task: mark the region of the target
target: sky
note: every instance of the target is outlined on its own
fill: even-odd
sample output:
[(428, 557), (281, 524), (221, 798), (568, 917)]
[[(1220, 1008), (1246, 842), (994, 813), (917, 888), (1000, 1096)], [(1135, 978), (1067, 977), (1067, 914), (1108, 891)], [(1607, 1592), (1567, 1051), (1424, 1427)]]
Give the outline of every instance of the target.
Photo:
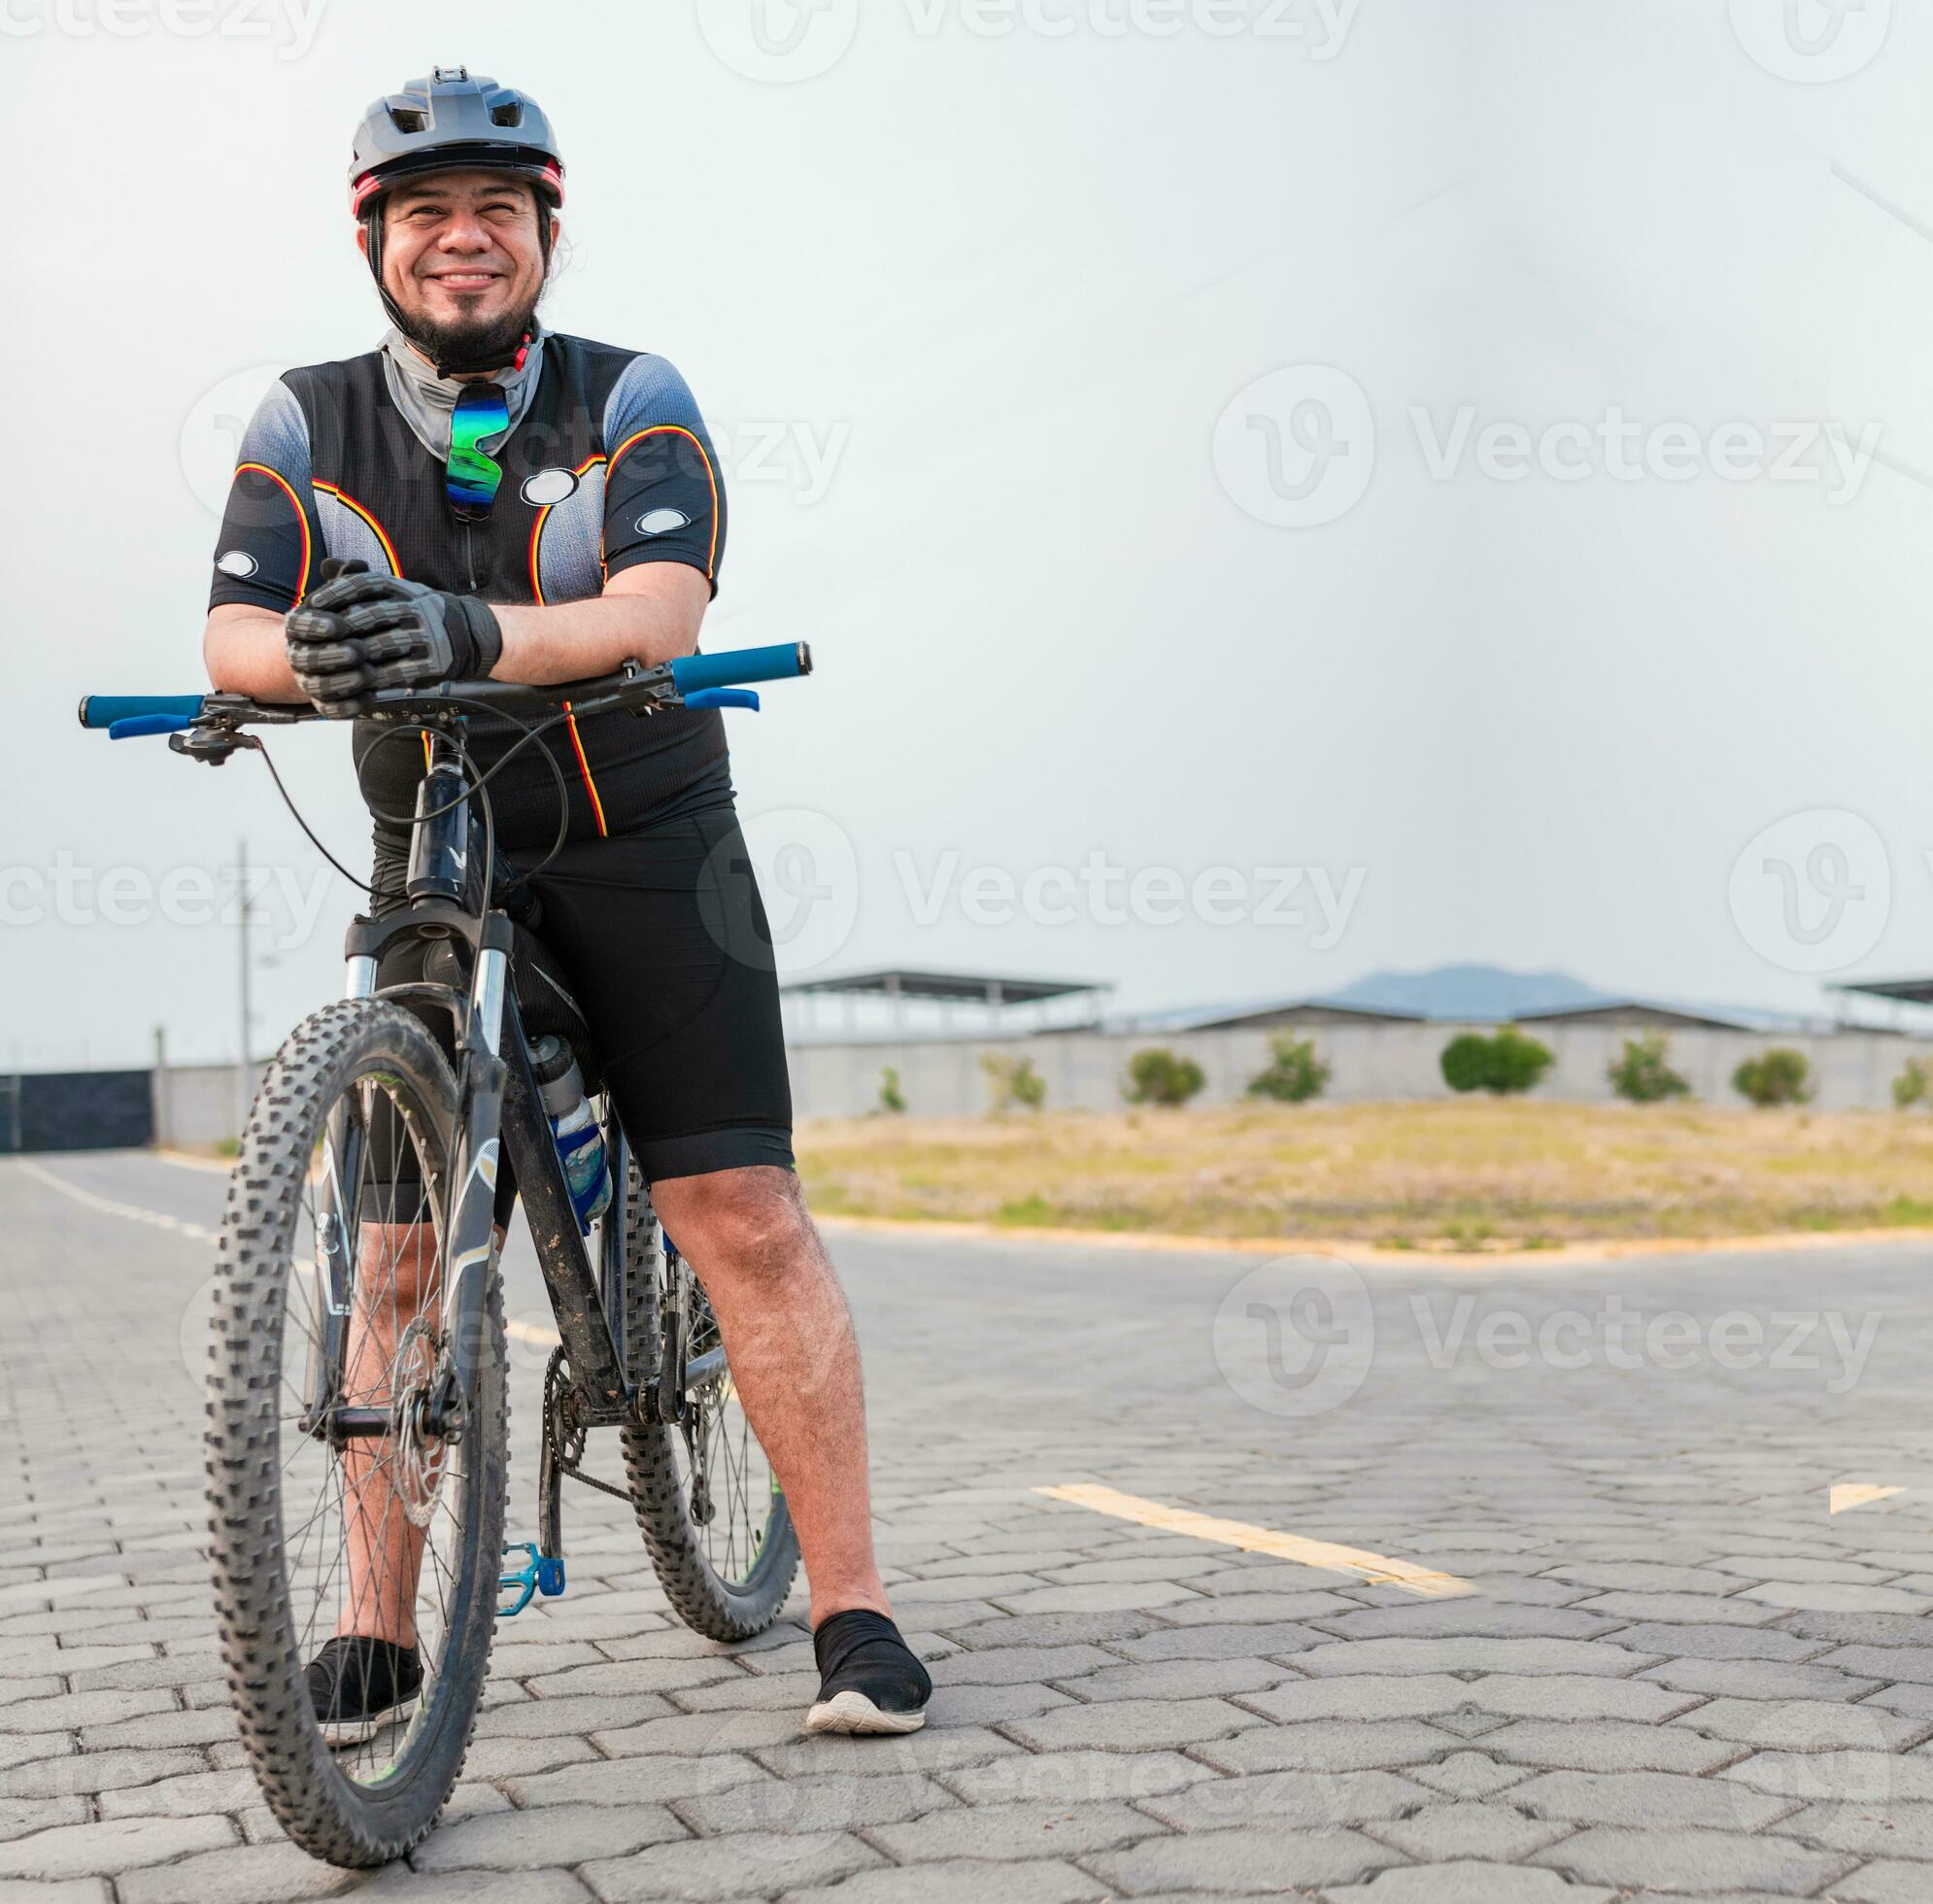
[[(2, 470), (15, 731), (0, 772), (0, 1069), (143, 1063), (157, 1025), (184, 1061), (235, 1054), (238, 850), (257, 868), (254, 1034), (258, 1052), (334, 992), (354, 890), (322, 867), (253, 759), (211, 769), (74, 726), (83, 692), (193, 692), (218, 513), (241, 421), (280, 368), (371, 349), (383, 323), (345, 208), (349, 133), (365, 103), (442, 61), (519, 85), (546, 106), (568, 163), (567, 249), (543, 312), (552, 326), (668, 357), (688, 378), (719, 445), (733, 514), (707, 648), (807, 639), (819, 666), (731, 728), (736, 785), (789, 976), (900, 965), (1110, 981), (1123, 1007), (1313, 995), (1371, 971), (1467, 961), (1567, 969), (1608, 991), (1806, 1008), (1837, 978), (1933, 970), (1933, 673), (1924, 598), (1933, 414), (1926, 316), (1933, 307), (1933, 27), (1922, 10), (1801, 0), (729, 0), (530, 10), (488, 0), (12, 0), (0, 26), (34, 188), (8, 193), (13, 452)], [(342, 731), (315, 727), (270, 742), (310, 824), (357, 868), (368, 844)]]

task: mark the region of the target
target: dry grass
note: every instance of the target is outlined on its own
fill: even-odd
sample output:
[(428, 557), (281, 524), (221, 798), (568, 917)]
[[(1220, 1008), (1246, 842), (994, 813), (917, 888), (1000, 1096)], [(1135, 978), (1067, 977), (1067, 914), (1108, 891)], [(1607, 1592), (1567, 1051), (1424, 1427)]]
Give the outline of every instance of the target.
[(1933, 1117), (1921, 1115), (1484, 1102), (1277, 1106), (1178, 1112), (1052, 1113), (983, 1119), (874, 1118), (809, 1124), (798, 1133), (799, 1167), (815, 1207), (830, 1213), (1240, 1238), (1348, 1238), (1411, 1247), (1532, 1247), (1584, 1240), (1708, 1237), (1862, 1228), (1933, 1226)]

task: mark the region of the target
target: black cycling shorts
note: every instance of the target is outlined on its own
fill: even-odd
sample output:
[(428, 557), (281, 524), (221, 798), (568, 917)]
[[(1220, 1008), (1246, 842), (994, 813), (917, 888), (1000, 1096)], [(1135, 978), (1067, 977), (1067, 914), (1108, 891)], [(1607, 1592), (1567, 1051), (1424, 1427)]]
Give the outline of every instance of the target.
[[(793, 1168), (792, 1110), (772, 943), (752, 863), (729, 799), (628, 833), (569, 842), (528, 883), (541, 906), (533, 928), (561, 969), (590, 1028), (594, 1056), (625, 1134), (647, 1182), (758, 1165)], [(375, 880), (379, 912), (399, 903), (408, 837), (378, 831)], [(419, 978), (425, 947), (408, 940), (390, 950), (378, 967), (377, 987)], [(454, 1047), (447, 1014), (432, 1007), (422, 1014), (448, 1052)], [(544, 853), (533, 849), (507, 855), (522, 869), (533, 867)]]

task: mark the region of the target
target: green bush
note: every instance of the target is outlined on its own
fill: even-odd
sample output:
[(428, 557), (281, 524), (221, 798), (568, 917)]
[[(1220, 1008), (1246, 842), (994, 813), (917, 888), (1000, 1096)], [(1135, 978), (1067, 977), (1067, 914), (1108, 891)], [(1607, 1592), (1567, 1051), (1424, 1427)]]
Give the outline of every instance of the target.
[(1490, 1037), (1468, 1032), (1453, 1039), (1441, 1054), (1440, 1063), (1446, 1084), (1461, 1094), (1482, 1089), (1496, 1095), (1519, 1094), (1534, 1088), (1555, 1061), (1547, 1046), (1511, 1026), (1506, 1026)]
[(878, 1100), (879, 1109), (892, 1114), (903, 1114), (907, 1107), (900, 1087), (899, 1073), (895, 1068), (887, 1067), (882, 1070)]
[(1775, 1047), (1755, 1058), (1746, 1060), (1736, 1069), (1732, 1081), (1735, 1089), (1756, 1106), (1767, 1107), (1807, 1103), (1814, 1096), (1814, 1088), (1809, 1080), (1810, 1065), (1804, 1054), (1788, 1047)]
[(995, 1113), (1003, 1113), (1014, 1108), (1037, 1109), (1045, 1103), (1046, 1083), (1034, 1070), (1031, 1059), (988, 1054), (981, 1059), (981, 1066), (988, 1078), (991, 1107)]
[(1137, 1051), (1129, 1062), (1129, 1083), (1124, 1093), (1130, 1103), (1169, 1107), (1180, 1107), (1201, 1091), (1206, 1080), (1201, 1066), (1191, 1059), (1181, 1057), (1162, 1046)]
[(1617, 1096), (1634, 1103), (1647, 1104), (1689, 1095), (1689, 1083), (1667, 1063), (1669, 1041), (1661, 1033), (1624, 1040), (1621, 1057), (1609, 1068), (1608, 1076)]
[(1304, 1103), (1322, 1095), (1331, 1075), (1331, 1066), (1317, 1056), (1313, 1039), (1296, 1037), (1292, 1032), (1282, 1032), (1271, 1037), (1272, 1062), (1247, 1085), (1247, 1096), (1288, 1103)]
[(1891, 1090), (1895, 1106), (1902, 1110), (1926, 1100), (1929, 1087), (1929, 1068), (1926, 1060), (1908, 1059), (1900, 1074), (1892, 1081)]

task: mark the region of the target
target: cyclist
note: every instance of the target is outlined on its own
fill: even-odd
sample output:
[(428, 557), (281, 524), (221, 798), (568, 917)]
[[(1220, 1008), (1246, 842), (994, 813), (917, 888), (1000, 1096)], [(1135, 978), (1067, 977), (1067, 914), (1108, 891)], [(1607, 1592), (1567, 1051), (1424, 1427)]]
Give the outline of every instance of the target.
[[(218, 548), (203, 652), (214, 687), (354, 717), (379, 689), (483, 677), (546, 686), (693, 653), (726, 548), (726, 498), (710, 438), (686, 384), (664, 358), (546, 329), (536, 317), (559, 237), (565, 170), (547, 118), (528, 95), (449, 67), (372, 104), (355, 133), (350, 208), (390, 326), (379, 350), (285, 373), (247, 426)], [(922, 1724), (931, 1680), (898, 1632), (872, 1552), (861, 1370), (850, 1315), (793, 1171), (790, 1095), (768, 930), (734, 811), (725, 732), (715, 710), (574, 718), (512, 758), (490, 784), (498, 840), (513, 862), (534, 869), (556, 837), (560, 772), (568, 791), (567, 843), (532, 879), (545, 939), (575, 988), (606, 1083), (659, 1211), (709, 1292), (743, 1405), (784, 1488), (807, 1573), (822, 1688), (808, 1729), (905, 1733)], [(360, 1738), (412, 1705), (422, 1679), (412, 1616), (423, 1537), (392, 1507), (379, 1450), (349, 1457), (349, 1585), (342, 1621), (308, 1670), (319, 1718), (341, 1740)], [(350, 1375), (387, 1370), (411, 1316), (434, 1301), (435, 1261), (424, 1224), (364, 1222), (363, 1259), (395, 1279), (386, 1312), (362, 1304), (351, 1323)], [(422, 751), (357, 721), (353, 758), (374, 820), (374, 905), (400, 903)], [(503, 756), (513, 731), (478, 718), (470, 749), (480, 769)]]

